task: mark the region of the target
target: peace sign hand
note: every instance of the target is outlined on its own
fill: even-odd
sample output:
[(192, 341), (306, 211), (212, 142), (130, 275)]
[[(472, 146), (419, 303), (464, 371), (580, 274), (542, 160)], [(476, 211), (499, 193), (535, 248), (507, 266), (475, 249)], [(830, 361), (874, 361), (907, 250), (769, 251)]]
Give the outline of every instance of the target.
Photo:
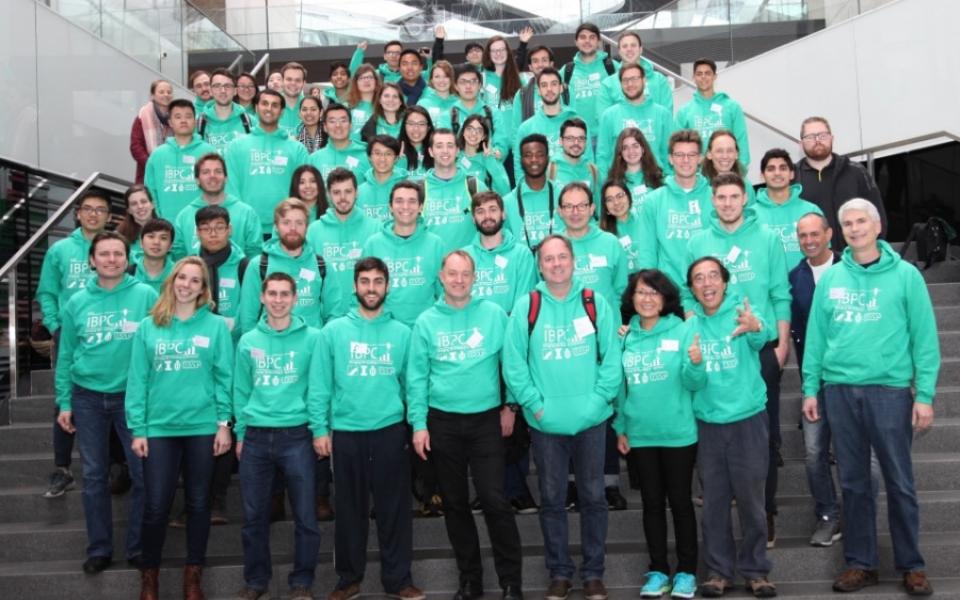
[(762, 328), (758, 319), (751, 310), (750, 304), (748, 299), (744, 297), (743, 308), (737, 308), (737, 315), (736, 320), (737, 326), (730, 336), (735, 337), (745, 333), (760, 332)]

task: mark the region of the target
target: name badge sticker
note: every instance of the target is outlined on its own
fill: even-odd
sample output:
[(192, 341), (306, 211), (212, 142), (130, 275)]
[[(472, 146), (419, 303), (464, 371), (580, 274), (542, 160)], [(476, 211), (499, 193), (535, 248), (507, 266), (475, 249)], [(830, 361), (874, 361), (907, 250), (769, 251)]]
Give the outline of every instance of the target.
[(285, 156), (276, 156), (273, 161), (275, 165), (280, 166), (286, 166), (288, 163), (288, 158)]
[(221, 278), (218, 285), (222, 288), (236, 288), (236, 280), (231, 278)]
[(196, 346), (200, 348), (209, 348), (210, 342), (209, 337), (205, 336), (198, 335), (193, 337), (192, 343)]
[(588, 316), (580, 317), (573, 320), (573, 325), (577, 336), (582, 339), (590, 335), (595, 333), (595, 329)]
[(734, 263), (741, 254), (741, 249), (737, 246), (733, 246), (727, 256), (725, 260), (730, 263)]
[(121, 325), (121, 329), (123, 333), (135, 333), (139, 327), (139, 323), (135, 321), (124, 320)]
[(829, 300), (840, 300), (844, 298), (846, 290), (842, 287), (832, 287), (829, 291)]
[(660, 349), (661, 351), (670, 352), (675, 352), (679, 350), (679, 340), (673, 339), (661, 339)]
[(359, 165), (359, 160), (353, 156), (349, 156), (345, 158), (345, 163), (348, 167), (353, 168), (354, 168)]
[(190, 155), (186, 155), (182, 157), (182, 160), (184, 164), (195, 164), (196, 160), (194, 156)]
[(711, 111), (716, 113), (718, 114), (722, 114), (723, 106), (717, 103), (712, 103), (710, 109)]
[(474, 349), (482, 343), (485, 337), (479, 332), (476, 328), (471, 335), (466, 341), (465, 344), (469, 347)]
[(602, 255), (595, 255), (591, 254), (589, 263), (591, 268), (602, 268), (608, 266), (607, 257)]
[(265, 358), (265, 352), (263, 349), (255, 348), (250, 348), (250, 357), (256, 360), (261, 360)]
[(503, 269), (508, 265), (508, 259), (501, 255), (495, 256), (494, 263), (498, 268)]
[(301, 268), (299, 272), (299, 278), (307, 281), (311, 281), (311, 282), (315, 280), (317, 274), (313, 270), (305, 268)]

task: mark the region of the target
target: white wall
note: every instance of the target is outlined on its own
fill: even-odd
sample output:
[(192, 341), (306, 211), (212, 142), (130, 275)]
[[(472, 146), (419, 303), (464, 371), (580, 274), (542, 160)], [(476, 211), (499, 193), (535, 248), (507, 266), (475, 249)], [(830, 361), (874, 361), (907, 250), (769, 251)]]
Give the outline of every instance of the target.
[[(960, 135), (960, 111), (956, 105), (960, 92), (960, 52), (956, 49), (960, 4), (955, 0), (900, 0), (721, 71), (716, 86), (740, 102), (745, 109), (798, 138), (801, 120), (810, 115), (822, 115), (832, 123), (835, 152), (846, 153), (944, 130)], [(756, 164), (768, 146), (769, 133), (750, 123), (751, 149)], [(679, 108), (690, 94), (678, 91), (675, 101)], [(787, 149), (799, 156), (797, 146)]]
[[(163, 77), (160, 73), (131, 58), (33, 0), (4, 0), (0, 13), (0, 54), (5, 58), (0, 69), (0, 89), (6, 90), (0, 97), (0, 155), (34, 166), (83, 177), (95, 170), (133, 180), (135, 165), (128, 148), (130, 128), (139, 108), (148, 100), (150, 81)], [(177, 88), (177, 96), (193, 98), (186, 89)]]

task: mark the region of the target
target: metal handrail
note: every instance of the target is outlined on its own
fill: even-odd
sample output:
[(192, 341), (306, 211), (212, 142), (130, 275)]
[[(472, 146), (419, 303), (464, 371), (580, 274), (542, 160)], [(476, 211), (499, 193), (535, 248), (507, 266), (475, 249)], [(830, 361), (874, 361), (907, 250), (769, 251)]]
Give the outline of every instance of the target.
[(82, 182), (80, 186), (55, 211), (0, 269), (0, 283), (7, 282), (8, 319), (8, 340), (10, 352), (9, 377), (11, 398), (19, 398), (18, 381), (17, 287), (16, 269), (20, 262), (46, 237), (49, 232), (74, 206), (82, 196), (98, 182), (105, 182), (125, 187), (130, 185), (129, 181), (99, 172), (94, 172)]
[(252, 75), (256, 76), (260, 70), (264, 65), (268, 63), (270, 57), (270, 53), (266, 52), (255, 65), (250, 72)]
[[(193, 0), (183, 0), (184, 4), (193, 9), (209, 22), (216, 26), (219, 31), (235, 43), (239, 48), (253, 56), (255, 56), (254, 52), (248, 48), (235, 37), (228, 32), (209, 16), (206, 11), (198, 7)], [(183, 26), (183, 22), (181, 22), (181, 27)]]
[(960, 142), (960, 135), (943, 130), (934, 132), (894, 142), (890, 142), (845, 153), (847, 157), (866, 155), (870, 155), (881, 152), (940, 138), (946, 138), (956, 142)]
[[(744, 110), (744, 116), (748, 119), (790, 140), (795, 143), (799, 144), (800, 140), (794, 136), (786, 132), (764, 120), (749, 112)], [(673, 78), (686, 86), (693, 89), (697, 88), (696, 84), (692, 81), (645, 57), (642, 58), (649, 62), (655, 69), (663, 74)], [(601, 34), (601, 39), (614, 47), (618, 46), (617, 41), (605, 34)]]

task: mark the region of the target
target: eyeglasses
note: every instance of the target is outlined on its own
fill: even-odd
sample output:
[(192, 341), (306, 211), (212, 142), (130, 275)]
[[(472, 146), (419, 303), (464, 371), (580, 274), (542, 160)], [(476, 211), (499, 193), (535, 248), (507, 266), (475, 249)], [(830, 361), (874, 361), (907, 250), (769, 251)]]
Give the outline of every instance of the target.
[(719, 271), (711, 271), (705, 274), (699, 274), (693, 277), (692, 280), (694, 284), (702, 285), (707, 282), (716, 282), (722, 280), (722, 277)]
[(561, 139), (566, 142), (575, 143), (585, 143), (586, 139), (586, 136), (563, 136)]
[(592, 203), (587, 203), (583, 204), (568, 204), (559, 206), (563, 210), (573, 213), (574, 212), (581, 212), (579, 213), (587, 212), (591, 209)]
[(483, 127), (475, 126), (468, 126), (464, 128), (464, 133), (479, 134), (485, 133)]
[(617, 201), (627, 198), (627, 194), (622, 191), (616, 193), (605, 196), (604, 199), (607, 202), (616, 200)]
[(215, 234), (224, 234), (228, 229), (228, 225), (205, 225), (197, 227), (197, 231), (204, 234), (214, 233)]
[(377, 158), (395, 158), (396, 154), (392, 152), (388, 151), (387, 152), (381, 151), (372, 151), (371, 153), (372, 157)]
[(407, 127), (420, 128), (427, 128), (429, 124), (425, 121), (409, 121), (405, 122)]
[(621, 78), (621, 83), (632, 84), (637, 83), (643, 81), (643, 77), (639, 76), (635, 76), (631, 77), (626, 77), (622, 79)]
[(383, 56), (399, 56), (401, 53), (401, 51), (385, 51)]
[(821, 132), (817, 133), (813, 133), (801, 136), (801, 140), (805, 142), (820, 141), (824, 141), (828, 140), (832, 138), (832, 133), (828, 132)]
[(461, 87), (466, 86), (478, 86), (480, 82), (479, 83), (479, 79), (461, 79), (456, 82), (456, 84)]
[(370, 74), (365, 74), (357, 77), (357, 81), (368, 81), (375, 80), (377, 76)]
[(237, 85), (236, 88), (240, 90), (244, 90), (246, 91), (258, 89), (256, 85)]
[(503, 48), (490, 48), (489, 53), (492, 54), (503, 54), (507, 53), (507, 48), (505, 47), (501, 47)]
[(329, 118), (324, 121), (327, 125), (339, 126), (337, 125), (346, 125), (350, 123), (349, 119), (343, 118), (331, 119)]
[(699, 153), (687, 153), (675, 152), (670, 155), (677, 160), (695, 160), (699, 159), (700, 155)]
[(654, 290), (648, 290), (644, 289), (635, 291), (634, 295), (645, 298), (653, 298), (657, 297), (661, 295), (660, 293)]
[(110, 209), (105, 207), (81, 206), (78, 210), (79, 212), (87, 214), (105, 215), (110, 213)]
[(235, 85), (228, 83), (218, 83), (210, 85), (213, 90), (225, 90), (234, 89)]

